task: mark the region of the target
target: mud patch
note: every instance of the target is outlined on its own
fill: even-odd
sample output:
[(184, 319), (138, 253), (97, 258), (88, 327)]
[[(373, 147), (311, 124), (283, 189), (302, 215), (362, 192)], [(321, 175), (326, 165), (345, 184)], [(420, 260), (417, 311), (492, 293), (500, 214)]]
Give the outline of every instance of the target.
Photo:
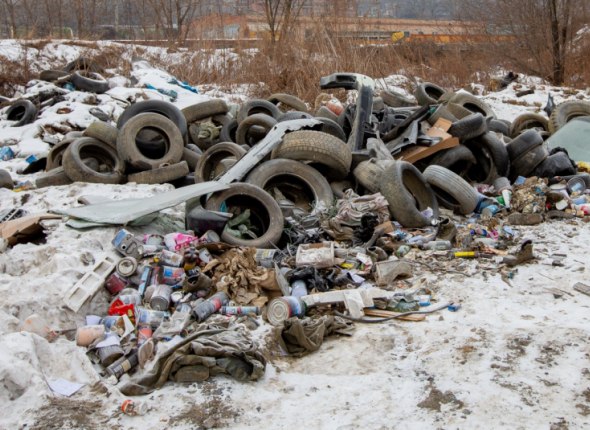
[(435, 387), (431, 386), (429, 395), (421, 402), (417, 406), (421, 408), (428, 409), (439, 412), (441, 411), (441, 405), (446, 404), (451, 404), (455, 409), (459, 409), (464, 407), (464, 403), (456, 398), (453, 392), (448, 391), (444, 392), (444, 393)]
[(104, 423), (110, 418), (100, 412), (103, 404), (99, 401), (84, 401), (65, 398), (49, 398), (47, 403), (40, 408), (35, 418), (33, 424), (28, 428), (31, 430), (47, 430), (76, 429), (85, 430), (106, 428)]
[(203, 383), (200, 390), (207, 399), (201, 403), (192, 405), (185, 409), (179, 414), (172, 417), (168, 422), (168, 427), (172, 428), (178, 424), (189, 424), (191, 428), (200, 429), (209, 429), (227, 427), (236, 422), (241, 413), (235, 409), (228, 398), (223, 395), (223, 390), (214, 383)]

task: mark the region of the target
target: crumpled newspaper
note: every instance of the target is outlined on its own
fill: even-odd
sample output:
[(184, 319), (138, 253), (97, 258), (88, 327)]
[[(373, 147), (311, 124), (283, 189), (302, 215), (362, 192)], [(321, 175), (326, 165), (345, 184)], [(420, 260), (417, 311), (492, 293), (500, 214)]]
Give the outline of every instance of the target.
[(217, 258), (213, 260), (203, 269), (204, 274), (211, 271), (211, 277), (218, 291), (223, 291), (235, 302), (239, 305), (249, 305), (261, 307), (267, 303), (273, 292), (280, 292), (273, 269), (269, 269), (258, 266), (255, 259), (256, 248), (234, 248), (227, 251)]

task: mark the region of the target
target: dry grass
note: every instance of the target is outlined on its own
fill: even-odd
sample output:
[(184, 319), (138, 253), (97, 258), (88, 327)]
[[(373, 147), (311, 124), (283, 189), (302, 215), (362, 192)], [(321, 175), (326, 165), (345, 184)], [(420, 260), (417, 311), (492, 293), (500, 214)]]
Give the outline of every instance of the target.
[[(319, 36), (311, 40), (301, 43), (276, 43), (260, 42), (256, 48), (238, 46), (232, 49), (220, 50), (202, 43), (189, 49), (179, 60), (171, 61), (169, 54), (175, 54), (179, 50), (170, 45), (163, 55), (155, 56), (140, 46), (134, 47), (135, 55), (143, 57), (182, 80), (196, 85), (213, 84), (229, 87), (234, 84), (251, 84), (251, 96), (264, 97), (277, 92), (284, 92), (296, 95), (311, 104), (320, 91), (319, 84), (320, 77), (336, 72), (351, 72), (364, 74), (379, 79), (397, 73), (435, 83), (449, 89), (461, 88), (472, 82), (489, 85), (492, 73), (500, 68), (522, 72), (513, 68), (509, 61), (497, 58), (493, 48), (482, 45), (440, 45), (421, 43), (374, 46), (370, 45), (363, 46), (327, 36)], [(96, 54), (98, 43), (90, 41), (70, 42), (85, 48), (82, 55), (93, 60), (106, 69), (118, 69), (121, 74), (129, 75), (131, 63), (122, 59), (128, 47), (113, 45), (103, 48)], [(23, 85), (30, 79), (34, 78), (26, 61), (6, 61), (0, 61), (0, 94), (12, 95), (17, 86)], [(590, 56), (582, 50), (572, 62), (572, 67), (567, 84), (580, 88), (586, 88), (590, 82)], [(32, 48), (41, 48), (49, 41), (37, 41), (27, 44)]]

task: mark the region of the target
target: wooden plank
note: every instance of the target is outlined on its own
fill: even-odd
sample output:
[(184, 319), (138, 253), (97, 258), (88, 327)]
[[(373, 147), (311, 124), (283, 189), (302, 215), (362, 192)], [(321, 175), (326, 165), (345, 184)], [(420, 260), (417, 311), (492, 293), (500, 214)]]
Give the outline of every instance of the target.
[[(365, 316), (388, 318), (394, 316), (400, 315), (400, 313), (384, 310), (365, 308), (364, 311)], [(417, 322), (425, 320), (426, 316), (427, 315), (414, 314), (408, 315), (397, 318), (400, 320)]]

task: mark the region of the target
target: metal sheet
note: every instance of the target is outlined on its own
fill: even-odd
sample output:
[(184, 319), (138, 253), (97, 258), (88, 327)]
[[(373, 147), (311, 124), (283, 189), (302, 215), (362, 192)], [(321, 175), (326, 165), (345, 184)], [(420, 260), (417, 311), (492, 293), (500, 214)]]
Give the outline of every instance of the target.
[(54, 210), (53, 212), (63, 215), (67, 215), (72, 217), (103, 224), (125, 225), (136, 219), (144, 216), (182, 203), (190, 199), (203, 195), (227, 189), (229, 186), (218, 182), (206, 182), (184, 187), (168, 192), (160, 193), (148, 198), (136, 199), (128, 199), (67, 209)]

